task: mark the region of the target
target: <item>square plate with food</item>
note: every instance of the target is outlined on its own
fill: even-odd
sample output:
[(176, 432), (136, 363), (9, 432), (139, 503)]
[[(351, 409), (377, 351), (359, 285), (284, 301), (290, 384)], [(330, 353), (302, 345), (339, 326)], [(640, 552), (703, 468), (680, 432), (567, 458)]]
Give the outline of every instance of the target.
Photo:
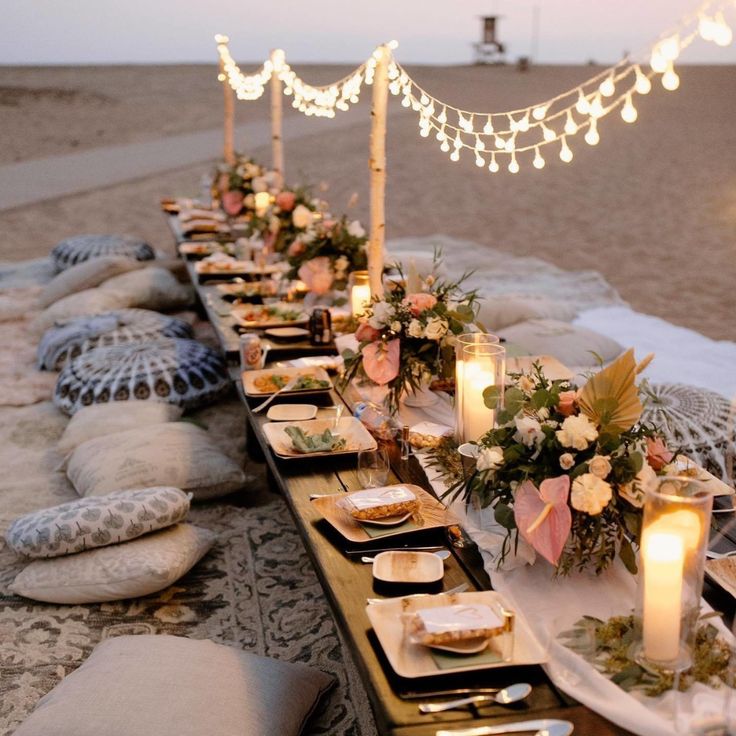
[(265, 397), (279, 391), (291, 381), (297, 379), (296, 384), (287, 391), (283, 392), (284, 396), (292, 394), (303, 394), (329, 391), (332, 387), (332, 383), (326, 371), (321, 368), (297, 368), (286, 367), (282, 368), (269, 368), (242, 372), (242, 379), (245, 395), (251, 397)]
[(340, 418), (336, 427), (333, 419), (315, 419), (311, 421), (267, 423), (263, 425), (263, 431), (269, 444), (276, 455), (284, 459), (309, 458), (357, 453), (363, 450), (374, 450), (377, 446), (375, 439), (370, 435), (361, 422), (352, 416)]
[(299, 305), (283, 302), (266, 305), (257, 305), (247, 304), (234, 306), (231, 310), (231, 315), (238, 326), (246, 328), (264, 328), (294, 326), (307, 323), (310, 317)]

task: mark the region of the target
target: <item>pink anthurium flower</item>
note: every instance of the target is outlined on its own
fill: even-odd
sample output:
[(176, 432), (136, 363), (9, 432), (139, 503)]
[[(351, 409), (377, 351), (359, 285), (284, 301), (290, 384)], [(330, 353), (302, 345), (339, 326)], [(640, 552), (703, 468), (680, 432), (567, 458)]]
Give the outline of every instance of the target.
[(529, 480), (524, 481), (516, 490), (514, 501), (514, 515), (518, 530), (524, 539), (541, 555), (553, 565), (557, 564), (569, 535), (572, 521), (570, 508), (567, 503), (570, 487), (570, 479), (567, 474), (542, 481), (539, 489)]
[(388, 383), (396, 377), (399, 371), (400, 339), (395, 339), (387, 342), (375, 341), (364, 347), (362, 351), (363, 367), (366, 374), (371, 380), (380, 385)]

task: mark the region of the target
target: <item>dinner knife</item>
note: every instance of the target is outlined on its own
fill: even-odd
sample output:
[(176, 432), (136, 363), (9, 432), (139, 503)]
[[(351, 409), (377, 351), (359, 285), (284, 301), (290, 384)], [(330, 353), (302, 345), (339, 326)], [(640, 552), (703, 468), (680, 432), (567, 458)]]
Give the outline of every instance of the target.
[(483, 726), (461, 729), (446, 729), (437, 731), (435, 736), (493, 736), (499, 734), (534, 732), (551, 736), (566, 736), (574, 731), (574, 725), (568, 721), (553, 719), (540, 719), (514, 722), (493, 726)]

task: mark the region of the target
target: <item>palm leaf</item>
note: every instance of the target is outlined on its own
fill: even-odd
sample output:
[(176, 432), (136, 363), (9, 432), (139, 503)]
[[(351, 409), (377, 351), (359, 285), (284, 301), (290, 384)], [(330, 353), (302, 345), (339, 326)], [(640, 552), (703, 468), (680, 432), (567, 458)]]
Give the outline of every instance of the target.
[(629, 430), (638, 422), (643, 409), (635, 382), (637, 366), (634, 356), (633, 349), (629, 349), (610, 365), (591, 377), (581, 391), (578, 402), (582, 412), (602, 430), (615, 428), (623, 432)]

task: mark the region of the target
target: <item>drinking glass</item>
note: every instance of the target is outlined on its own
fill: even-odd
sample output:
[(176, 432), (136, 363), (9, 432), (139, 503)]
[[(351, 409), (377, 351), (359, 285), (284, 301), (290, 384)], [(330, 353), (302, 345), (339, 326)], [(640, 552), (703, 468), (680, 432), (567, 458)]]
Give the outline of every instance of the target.
[(362, 488), (375, 488), (385, 486), (388, 480), (390, 468), (390, 463), (387, 451), (385, 447), (380, 446), (375, 450), (363, 450), (358, 453), (358, 468), (357, 473), (359, 482)]

